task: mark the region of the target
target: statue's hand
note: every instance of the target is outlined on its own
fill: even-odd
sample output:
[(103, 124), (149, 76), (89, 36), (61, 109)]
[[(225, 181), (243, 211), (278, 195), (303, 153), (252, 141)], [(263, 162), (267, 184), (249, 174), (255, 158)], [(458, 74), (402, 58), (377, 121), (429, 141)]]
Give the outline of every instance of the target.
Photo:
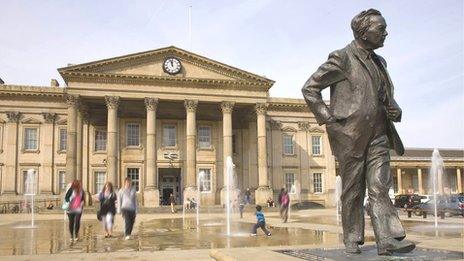
[(392, 106), (388, 106), (387, 108), (388, 118), (393, 121), (399, 121), (400, 117), (402, 113), (401, 109), (397, 107)]

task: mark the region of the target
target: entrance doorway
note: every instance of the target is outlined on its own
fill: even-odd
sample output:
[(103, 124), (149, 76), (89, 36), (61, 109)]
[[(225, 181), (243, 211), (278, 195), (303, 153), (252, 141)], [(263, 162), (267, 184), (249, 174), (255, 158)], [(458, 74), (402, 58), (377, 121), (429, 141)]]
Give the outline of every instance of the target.
[(158, 168), (159, 179), (160, 199), (160, 205), (170, 205), (169, 199), (171, 194), (172, 193), (176, 199), (176, 204), (182, 204), (182, 200), (181, 177), (181, 168)]

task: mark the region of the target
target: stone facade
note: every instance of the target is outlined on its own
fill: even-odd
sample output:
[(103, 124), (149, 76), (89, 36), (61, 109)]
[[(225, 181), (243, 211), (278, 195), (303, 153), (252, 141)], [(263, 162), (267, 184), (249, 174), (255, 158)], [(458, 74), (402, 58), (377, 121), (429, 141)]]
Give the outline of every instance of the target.
[[(49, 88), (0, 84), (0, 201), (21, 198), (24, 190), (25, 172), (30, 169), (35, 170), (35, 186), (40, 197), (48, 197), (60, 194), (64, 186), (73, 179), (80, 179), (88, 195), (97, 193), (106, 180), (120, 187), (126, 176), (132, 177), (139, 190), (139, 195), (145, 207), (153, 207), (165, 203), (169, 193), (176, 194), (179, 203), (185, 198), (196, 198), (198, 173), (203, 172), (204, 178), (200, 186), (202, 204), (224, 204), (225, 162), (229, 155), (235, 164), (235, 187), (243, 191), (249, 187), (257, 203), (264, 204), (268, 197), (277, 197), (281, 187), (294, 188), (301, 201), (311, 201), (333, 207), (336, 169), (336, 162), (331, 152), (324, 126), (319, 126), (302, 99), (273, 98), (268, 95), (274, 81), (174, 47), (161, 49), (129, 55), (58, 69), (67, 86), (60, 88), (54, 80)], [(180, 71), (173, 75), (162, 70), (167, 57), (176, 57), (181, 63)], [(462, 176), (463, 160), (457, 166)], [(463, 181), (459, 175), (459, 187)]]

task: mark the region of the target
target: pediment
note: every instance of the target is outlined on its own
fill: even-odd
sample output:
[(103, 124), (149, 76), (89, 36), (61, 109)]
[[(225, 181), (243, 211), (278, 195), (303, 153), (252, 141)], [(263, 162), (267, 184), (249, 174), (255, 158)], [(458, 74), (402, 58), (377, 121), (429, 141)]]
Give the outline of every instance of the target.
[[(274, 81), (258, 75), (233, 67), (173, 46), (164, 48), (96, 61), (82, 64), (65, 67), (58, 70), (66, 82), (71, 81), (79, 81), (78, 77), (96, 78), (117, 79), (121, 81), (125, 79), (133, 81), (142, 80), (176, 81), (213, 82), (224, 84), (258, 85), (268, 89), (271, 87)], [(175, 75), (170, 75), (163, 70), (163, 63), (167, 57), (174, 57), (180, 60), (182, 67), (180, 72)]]
[(310, 129), (310, 132), (313, 133), (324, 133), (324, 130), (320, 128), (316, 127), (314, 127)]
[(61, 119), (56, 122), (57, 125), (67, 125), (67, 119), (65, 118), (63, 119)]
[(21, 123), (26, 124), (39, 124), (43, 123), (39, 120), (32, 118), (27, 118), (23, 120), (22, 119)]

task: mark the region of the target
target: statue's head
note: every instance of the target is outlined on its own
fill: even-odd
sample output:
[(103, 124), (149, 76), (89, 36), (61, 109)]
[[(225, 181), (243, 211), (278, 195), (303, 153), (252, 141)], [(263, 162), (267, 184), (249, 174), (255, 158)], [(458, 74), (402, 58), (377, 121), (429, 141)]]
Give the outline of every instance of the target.
[(379, 11), (374, 9), (370, 9), (361, 12), (353, 18), (351, 22), (351, 26), (355, 38), (365, 49), (373, 50), (378, 48), (383, 47), (385, 39), (388, 34), (386, 30), (387, 25), (385, 20)]

